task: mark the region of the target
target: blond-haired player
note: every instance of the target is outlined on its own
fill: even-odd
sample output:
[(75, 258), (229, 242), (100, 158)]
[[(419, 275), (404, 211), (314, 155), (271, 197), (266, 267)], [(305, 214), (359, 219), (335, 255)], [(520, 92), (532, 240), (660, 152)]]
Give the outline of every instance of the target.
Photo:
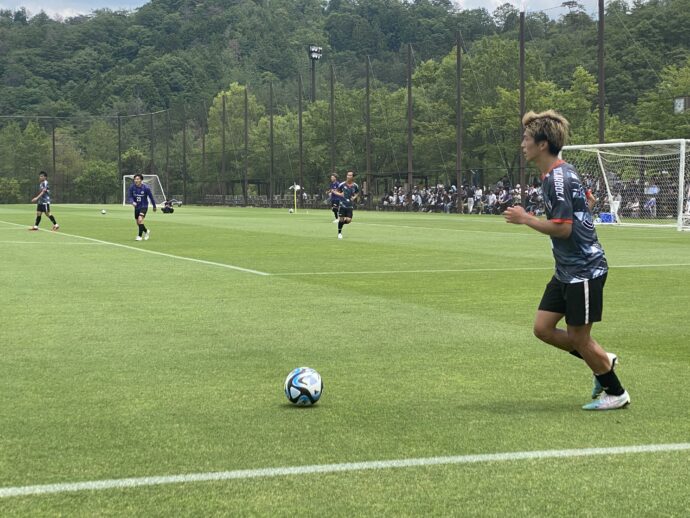
[[(603, 307), (603, 289), (607, 278), (608, 266), (603, 249), (598, 240), (585, 190), (573, 166), (559, 159), (559, 153), (565, 144), (569, 130), (569, 123), (564, 117), (553, 110), (540, 113), (529, 112), (523, 117), (524, 133), (521, 147), (526, 159), (533, 162), (542, 173), (542, 187), (547, 219), (540, 219), (528, 213), (521, 206), (509, 207), (503, 215), (508, 223), (527, 225), (537, 231), (550, 236), (556, 265), (555, 273), (545, 289), (534, 323), (534, 334), (541, 340), (583, 359), (594, 373), (593, 401), (583, 406), (584, 410), (610, 410), (624, 407), (630, 403), (630, 397), (621, 384), (614, 370), (617, 359), (616, 355), (607, 352), (590, 336), (593, 323), (601, 320)], [(565, 317), (566, 329), (557, 328), (558, 323)]]

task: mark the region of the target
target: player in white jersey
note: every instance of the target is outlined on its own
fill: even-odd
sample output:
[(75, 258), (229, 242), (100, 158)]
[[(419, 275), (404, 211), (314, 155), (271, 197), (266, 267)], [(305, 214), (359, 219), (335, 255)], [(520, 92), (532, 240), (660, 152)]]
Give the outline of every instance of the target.
[(46, 214), (53, 224), (52, 229), (53, 231), (57, 231), (59, 227), (54, 216), (52, 216), (50, 209), (50, 191), (46, 172), (42, 171), (39, 174), (39, 193), (31, 200), (33, 203), (37, 203), (36, 210), (36, 215), (35, 224), (28, 229), (32, 231), (37, 231), (42, 218), (42, 214)]

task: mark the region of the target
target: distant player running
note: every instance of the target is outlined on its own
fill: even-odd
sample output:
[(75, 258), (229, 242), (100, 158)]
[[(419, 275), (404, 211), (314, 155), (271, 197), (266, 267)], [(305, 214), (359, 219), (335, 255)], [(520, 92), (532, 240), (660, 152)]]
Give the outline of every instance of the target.
[(55, 219), (51, 214), (50, 209), (50, 191), (47, 179), (48, 174), (42, 170), (39, 174), (39, 193), (31, 200), (33, 203), (37, 203), (35, 224), (28, 229), (32, 231), (36, 231), (39, 229), (39, 225), (44, 212), (53, 224), (52, 230), (56, 231), (60, 228)]
[(338, 223), (338, 212), (340, 204), (341, 198), (334, 193), (338, 188), (340, 183), (338, 180), (338, 175), (334, 173), (330, 176), (330, 183), (328, 191), (327, 191), (330, 196), (331, 209), (334, 214), (334, 218), (333, 223)]
[(348, 170), (346, 178), (346, 181), (339, 184), (337, 189), (333, 193), (340, 198), (340, 202), (338, 214), (339, 218), (338, 227), (338, 239), (343, 239), (342, 232), (343, 226), (352, 222), (354, 203), (357, 198), (360, 191), (359, 187), (354, 181), (354, 172)]
[(148, 240), (150, 236), (150, 232), (143, 223), (148, 209), (150, 199), (154, 212), (156, 212), (156, 202), (150, 189), (147, 185), (143, 183), (143, 176), (137, 173), (134, 177), (134, 183), (130, 186), (128, 194), (128, 202), (134, 206), (134, 216), (138, 226), (138, 235), (136, 238), (137, 241)]
[[(573, 166), (557, 157), (566, 142), (569, 126), (568, 120), (552, 110), (541, 113), (528, 112), (523, 118), (524, 132), (521, 148), (526, 159), (534, 162), (542, 174), (542, 186), (547, 220), (540, 219), (528, 213), (520, 206), (509, 207), (504, 214), (507, 223), (526, 225), (539, 232), (550, 236), (556, 265), (555, 274), (547, 285), (537, 312), (533, 330), (537, 338), (584, 360), (594, 374), (593, 402), (582, 406), (586, 410), (610, 410), (624, 407), (630, 403), (630, 397), (621, 384), (614, 370), (617, 358), (615, 354), (607, 353), (590, 334), (593, 323), (601, 321), (603, 308), (603, 291), (608, 271), (608, 264), (594, 227), (586, 192)], [(556, 327), (564, 316), (566, 324), (566, 330)]]

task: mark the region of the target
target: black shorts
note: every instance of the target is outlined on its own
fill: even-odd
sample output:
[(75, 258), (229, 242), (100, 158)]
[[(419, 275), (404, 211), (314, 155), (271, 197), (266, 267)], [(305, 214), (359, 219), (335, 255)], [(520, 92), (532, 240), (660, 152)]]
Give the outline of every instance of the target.
[(50, 214), (50, 203), (42, 203), (38, 202), (36, 208), (37, 212)]
[(340, 200), (338, 199), (334, 200), (331, 200), (332, 208), (333, 209), (338, 209), (340, 205)]
[(147, 212), (147, 208), (143, 208), (139, 209), (140, 208), (135, 208), (134, 213), (135, 220), (139, 218), (140, 216), (143, 218), (145, 217)]
[(563, 283), (553, 277), (546, 287), (539, 306), (539, 310), (563, 314), (568, 325), (579, 326), (601, 321), (603, 309), (603, 290), (606, 282), (607, 274), (591, 280), (569, 284)]
[(340, 206), (339, 209), (338, 213), (339, 217), (352, 219), (353, 217), (353, 208), (347, 208)]

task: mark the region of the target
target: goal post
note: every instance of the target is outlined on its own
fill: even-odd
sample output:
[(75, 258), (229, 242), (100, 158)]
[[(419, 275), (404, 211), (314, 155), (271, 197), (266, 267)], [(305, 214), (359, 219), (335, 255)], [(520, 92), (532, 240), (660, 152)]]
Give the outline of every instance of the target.
[(561, 158), (575, 167), (585, 187), (591, 189), (597, 201), (592, 212), (602, 221), (623, 225), (674, 226), (679, 230), (690, 230), (690, 182), (685, 180), (685, 174), (690, 166), (690, 139), (669, 140), (565, 146), (562, 150)]
[[(143, 174), (143, 183), (149, 186), (157, 205), (162, 205), (166, 198), (161, 182), (158, 175), (151, 175)], [(135, 175), (124, 175), (122, 179), (122, 194), (123, 199), (122, 204), (127, 205), (127, 193), (129, 188), (133, 181)]]

